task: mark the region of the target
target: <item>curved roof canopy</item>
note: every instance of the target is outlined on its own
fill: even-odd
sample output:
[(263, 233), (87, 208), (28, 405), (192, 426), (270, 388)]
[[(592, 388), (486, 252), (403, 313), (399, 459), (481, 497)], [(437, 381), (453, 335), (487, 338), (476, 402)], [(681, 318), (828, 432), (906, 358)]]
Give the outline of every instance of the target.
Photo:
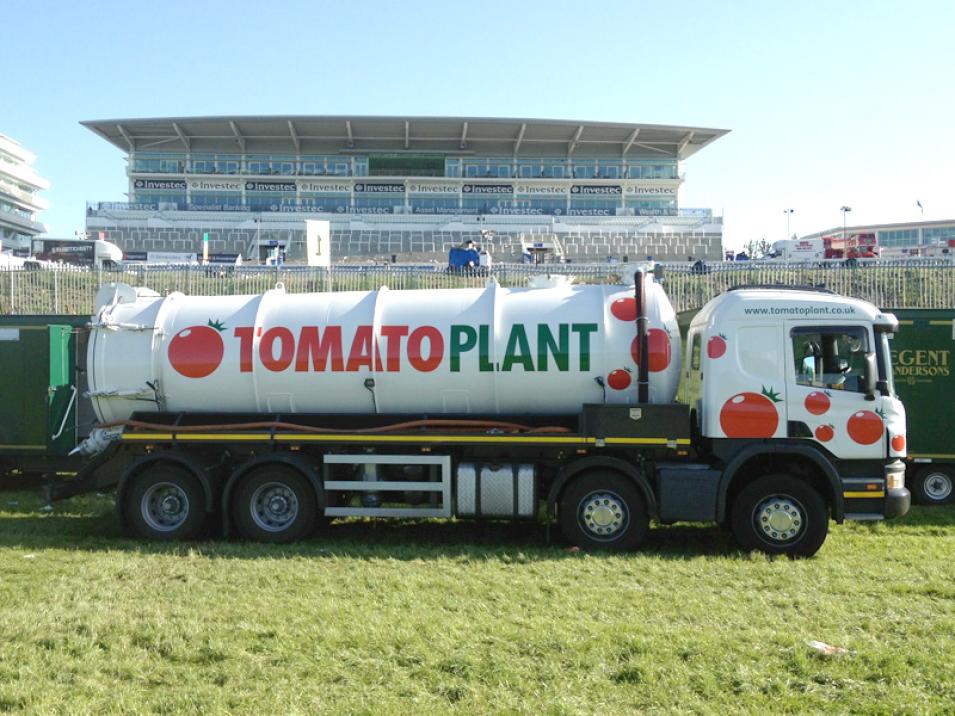
[(278, 116), (237, 116), (233, 117), (207, 117), (95, 120), (80, 123), (125, 152), (197, 152), (299, 154), (358, 153), (430, 153), (495, 156), (555, 156), (574, 155), (643, 158), (663, 157), (683, 160), (729, 131), (690, 127), (582, 121), (464, 117)]

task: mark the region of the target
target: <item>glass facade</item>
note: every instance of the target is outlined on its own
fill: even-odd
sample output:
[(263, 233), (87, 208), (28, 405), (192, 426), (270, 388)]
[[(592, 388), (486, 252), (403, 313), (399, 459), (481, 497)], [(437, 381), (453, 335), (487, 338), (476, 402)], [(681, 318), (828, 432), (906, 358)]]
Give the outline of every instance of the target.
[[(626, 159), (578, 156), (564, 157), (467, 156), (399, 152), (362, 155), (326, 154), (272, 154), (141, 152), (130, 155), (130, 173), (133, 177), (130, 204), (142, 208), (188, 209), (215, 211), (359, 213), (374, 214), (408, 213), (419, 214), (515, 214), (569, 216), (677, 215), (676, 184), (651, 184), (647, 181), (679, 179), (677, 160)], [(192, 179), (190, 175), (246, 175), (248, 179)], [(176, 177), (139, 177), (144, 174), (180, 175)], [(422, 178), (424, 183), (416, 183), (411, 177)], [(430, 180), (451, 179), (455, 182), (439, 182)]]

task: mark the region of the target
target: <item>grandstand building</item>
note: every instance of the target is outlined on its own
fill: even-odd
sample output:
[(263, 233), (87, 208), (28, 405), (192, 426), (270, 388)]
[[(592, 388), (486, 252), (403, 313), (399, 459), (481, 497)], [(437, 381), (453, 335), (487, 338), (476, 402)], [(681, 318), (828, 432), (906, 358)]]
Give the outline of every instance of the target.
[(38, 195), (38, 192), (49, 188), (49, 182), (39, 176), (31, 165), (35, 160), (35, 155), (25, 149), (17, 142), (6, 135), (0, 134), (0, 240), (4, 249), (16, 250), (29, 249), (30, 241), (33, 237), (46, 232), (46, 226), (37, 219), (38, 213), (49, 207), (49, 202)]
[(520, 119), (315, 116), (180, 118), (88, 121), (82, 124), (127, 154), (128, 202), (92, 202), (87, 207), (86, 232), (112, 241), (128, 252), (200, 252), (204, 233), (208, 234), (211, 253), (238, 253), (253, 261), (282, 246), (291, 262), (304, 257), (306, 217), (330, 220), (333, 261), (445, 262), (448, 249), (470, 239), (488, 248), (496, 261), (544, 260), (599, 261), (631, 259), (685, 260), (689, 257), (717, 260), (722, 256), (722, 220), (710, 210), (680, 207), (681, 162), (724, 134), (726, 130), (619, 123)]

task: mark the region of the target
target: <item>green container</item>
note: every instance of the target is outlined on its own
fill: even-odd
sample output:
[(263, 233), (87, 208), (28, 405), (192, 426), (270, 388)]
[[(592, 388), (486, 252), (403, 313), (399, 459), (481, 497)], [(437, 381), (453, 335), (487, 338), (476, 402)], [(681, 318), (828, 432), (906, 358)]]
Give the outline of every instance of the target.
[(77, 388), (76, 383), (76, 331), (83, 319), (71, 316), (0, 316), (0, 455), (33, 455), (64, 456), (76, 445)]
[(906, 408), (908, 455), (913, 459), (931, 458), (933, 462), (955, 462), (955, 432), (952, 428), (952, 409), (955, 399), (955, 309), (885, 309), (897, 316), (900, 322), (899, 330), (891, 342), (893, 368), (896, 390)]

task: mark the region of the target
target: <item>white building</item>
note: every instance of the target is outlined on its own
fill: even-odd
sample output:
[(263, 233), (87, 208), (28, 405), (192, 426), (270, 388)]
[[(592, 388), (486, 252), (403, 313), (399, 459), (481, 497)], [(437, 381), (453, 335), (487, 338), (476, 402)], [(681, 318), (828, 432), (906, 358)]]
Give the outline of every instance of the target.
[(25, 149), (17, 142), (8, 136), (0, 134), (0, 237), (4, 249), (29, 249), (30, 239), (47, 231), (47, 227), (36, 219), (38, 212), (49, 208), (49, 202), (39, 196), (38, 191), (49, 189), (49, 182), (38, 175), (31, 165), (36, 159), (35, 155)]

